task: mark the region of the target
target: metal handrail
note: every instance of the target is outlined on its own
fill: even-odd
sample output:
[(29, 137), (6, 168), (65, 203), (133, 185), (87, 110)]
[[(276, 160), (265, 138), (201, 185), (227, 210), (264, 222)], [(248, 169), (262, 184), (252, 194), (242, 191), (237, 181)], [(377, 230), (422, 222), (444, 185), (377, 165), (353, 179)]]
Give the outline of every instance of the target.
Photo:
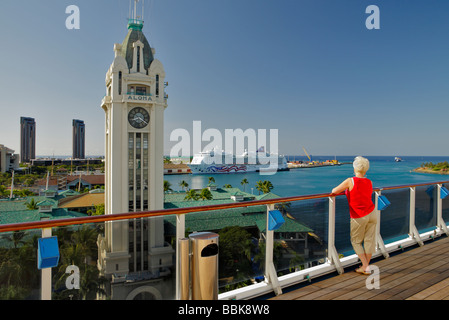
[[(7, 232), (34, 229), (41, 229), (72, 225), (94, 223), (138, 218), (162, 216), (175, 215), (183, 215), (188, 213), (209, 211), (252, 206), (261, 205), (273, 205), (278, 203), (298, 201), (324, 198), (342, 195), (343, 193), (338, 194), (326, 193), (317, 194), (297, 196), (284, 197), (265, 200), (255, 200), (235, 203), (231, 203), (181, 208), (165, 209), (137, 212), (102, 215), (96, 216), (80, 217), (59, 219), (8, 224), (0, 225), (0, 232)], [(410, 187), (415, 187), (432, 185), (449, 183), (449, 181), (442, 181), (438, 182), (434, 182), (414, 184), (374, 188), (373, 192), (398, 189)]]

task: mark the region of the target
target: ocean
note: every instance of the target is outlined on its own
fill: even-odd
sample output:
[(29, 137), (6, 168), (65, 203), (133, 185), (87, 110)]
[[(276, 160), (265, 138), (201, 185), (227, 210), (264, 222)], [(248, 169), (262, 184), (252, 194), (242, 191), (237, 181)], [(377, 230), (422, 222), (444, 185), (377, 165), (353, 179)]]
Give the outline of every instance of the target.
[[(189, 188), (200, 189), (206, 187), (209, 177), (213, 177), (218, 188), (228, 183), (233, 187), (238, 187), (249, 193), (258, 194), (255, 186), (257, 181), (270, 180), (274, 187), (272, 192), (282, 197), (326, 193), (345, 179), (354, 175), (352, 164), (344, 164), (340, 166), (293, 169), (289, 171), (279, 172), (272, 175), (262, 175), (256, 172), (249, 173), (217, 174), (194, 175), (190, 174), (178, 175), (165, 175), (164, 179), (171, 183), (171, 188), (175, 191), (182, 190), (178, 183), (184, 180), (189, 184)], [(449, 161), (449, 157), (437, 156), (432, 157), (426, 156), (410, 156), (401, 157), (402, 162), (394, 162), (394, 156), (366, 156), (370, 161), (370, 169), (366, 176), (371, 179), (374, 187), (383, 187), (428, 182), (449, 180), (449, 176), (434, 174), (415, 173), (411, 170), (421, 166), (425, 162), (431, 162), (436, 163), (444, 161)], [(335, 159), (342, 163), (353, 161), (354, 156), (314, 156), (312, 160), (322, 161)], [(306, 160), (305, 156), (287, 156), (291, 160)], [(250, 184), (242, 186), (241, 181), (246, 178)]]

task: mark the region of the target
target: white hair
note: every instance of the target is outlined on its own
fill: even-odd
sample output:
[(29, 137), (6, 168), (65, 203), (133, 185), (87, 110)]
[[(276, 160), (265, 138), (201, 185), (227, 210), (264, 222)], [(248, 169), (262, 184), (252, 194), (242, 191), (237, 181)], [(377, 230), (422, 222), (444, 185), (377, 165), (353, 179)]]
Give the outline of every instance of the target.
[(370, 164), (369, 165), (369, 160), (361, 156), (357, 156), (354, 160), (353, 165), (354, 169), (356, 172), (365, 173), (368, 171)]

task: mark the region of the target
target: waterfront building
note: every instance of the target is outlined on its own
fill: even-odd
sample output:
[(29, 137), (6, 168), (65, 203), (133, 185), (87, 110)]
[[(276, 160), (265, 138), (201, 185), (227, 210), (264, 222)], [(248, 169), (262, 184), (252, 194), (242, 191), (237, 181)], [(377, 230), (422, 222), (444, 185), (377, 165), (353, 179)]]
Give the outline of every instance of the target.
[(164, 164), (164, 174), (171, 174), (169, 175), (176, 174), (190, 174), (191, 172), (190, 168), (185, 164), (173, 164), (169, 163), (171, 164)]
[(14, 153), (15, 151), (5, 146), (0, 144), (0, 173), (9, 172), (7, 171), (16, 170), (19, 168), (19, 155)]
[[(135, 11), (128, 24), (128, 33), (122, 44), (114, 44), (115, 57), (106, 74), (106, 95), (100, 104), (105, 113), (105, 213), (110, 214), (163, 209), (164, 196), (163, 189), (163, 133), (164, 113), (167, 103), (164, 87), (165, 72), (162, 63), (154, 58), (155, 52), (142, 32), (143, 21), (138, 19)], [(108, 280), (108, 284), (105, 288), (108, 297), (115, 299), (129, 299), (143, 297), (150, 299), (170, 298), (169, 293), (173, 289), (174, 281), (163, 279), (172, 273), (174, 249), (164, 239), (164, 219), (158, 217), (106, 223), (105, 236), (99, 239), (99, 259), (98, 264), (100, 271)]]
[(84, 121), (75, 119), (73, 119), (72, 124), (72, 159), (84, 159), (85, 157), (85, 126)]
[(22, 163), (26, 162), (30, 163), (32, 159), (35, 159), (36, 151), (35, 152), (36, 146), (36, 134), (35, 136), (36, 128), (35, 118), (24, 117), (20, 117), (20, 162)]
[(101, 174), (91, 174), (81, 173), (76, 175), (58, 174), (52, 176), (43, 178), (37, 181), (38, 192), (41, 193), (47, 190), (61, 191), (65, 190), (69, 190), (82, 191), (86, 188), (90, 190), (104, 187), (105, 181), (105, 175), (100, 173)]
[(102, 164), (104, 159), (100, 158), (77, 159), (71, 159), (49, 158), (39, 158), (37, 159), (33, 159), (31, 162), (33, 166), (42, 166), (61, 165), (65, 165), (72, 166), (76, 169), (76, 166), (85, 166)]
[(84, 188), (88, 188), (90, 190), (96, 187), (104, 187), (105, 181), (105, 175), (103, 174), (81, 174), (79, 175), (68, 175), (66, 178), (67, 183), (64, 189), (67, 189), (84, 190)]

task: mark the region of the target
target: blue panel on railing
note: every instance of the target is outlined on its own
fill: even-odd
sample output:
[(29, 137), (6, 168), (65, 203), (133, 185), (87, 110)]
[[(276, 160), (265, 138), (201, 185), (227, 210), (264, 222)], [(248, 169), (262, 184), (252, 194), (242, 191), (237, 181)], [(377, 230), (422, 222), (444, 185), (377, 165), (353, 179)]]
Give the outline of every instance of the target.
[(56, 236), (52, 237), (38, 239), (38, 269), (41, 269), (55, 267), (58, 265), (60, 254), (59, 255), (58, 241)]
[(281, 212), (278, 210), (272, 210), (268, 212), (270, 213), (269, 214), (268, 229), (271, 231), (280, 228), (285, 221), (283, 217)]
[(378, 198), (378, 210), (382, 210), (389, 206), (391, 204), (389, 200), (383, 195), (380, 195)]
[(447, 188), (443, 187), (441, 187), (440, 194), (440, 198), (443, 199), (449, 195), (449, 190)]

